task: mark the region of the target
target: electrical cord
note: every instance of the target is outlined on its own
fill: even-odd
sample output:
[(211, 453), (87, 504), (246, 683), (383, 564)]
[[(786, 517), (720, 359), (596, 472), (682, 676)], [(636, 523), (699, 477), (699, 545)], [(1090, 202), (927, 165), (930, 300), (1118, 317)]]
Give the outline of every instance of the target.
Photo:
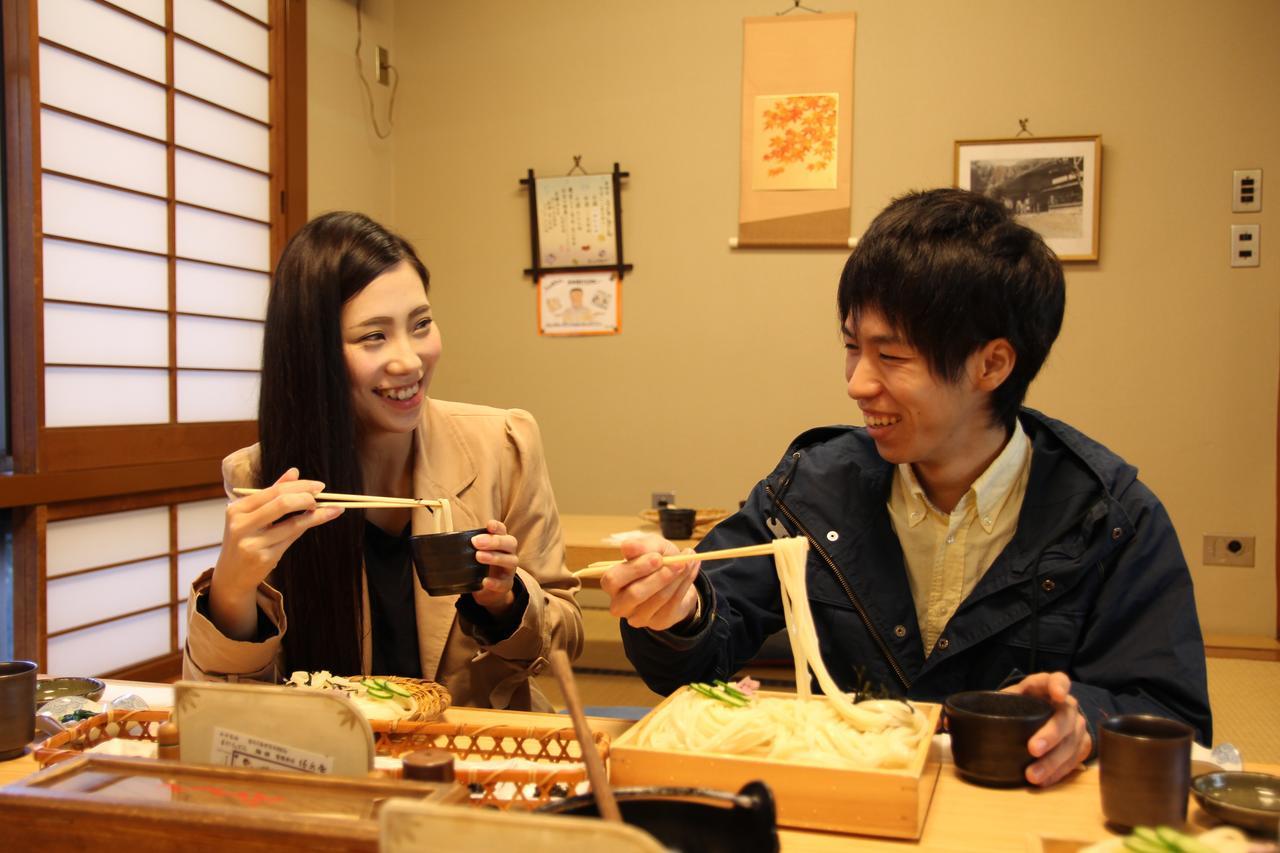
[(361, 50), (363, 38), (362, 25), (362, 9), (364, 0), (357, 0), (356, 5), (357, 27), (357, 39), (355, 47), (355, 55), (358, 75), (363, 88), (368, 105), (371, 123), (376, 135), (380, 139), (387, 139), (393, 131), (393, 117), (395, 101), (399, 80), (399, 74), (394, 65), (388, 63), (386, 67), (393, 76), (387, 114), (387, 128), (385, 134), (380, 127), (376, 114), (374, 101), (371, 88), (364, 74), (364, 68), (361, 56)]

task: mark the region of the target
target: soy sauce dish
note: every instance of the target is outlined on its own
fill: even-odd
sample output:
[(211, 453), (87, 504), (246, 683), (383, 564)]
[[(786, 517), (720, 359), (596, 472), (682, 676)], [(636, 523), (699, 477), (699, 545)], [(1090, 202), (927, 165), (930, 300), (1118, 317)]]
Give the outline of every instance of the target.
[(1202, 808), (1223, 822), (1264, 834), (1274, 835), (1280, 827), (1280, 776), (1256, 772), (1223, 771), (1204, 774), (1193, 778), (1191, 786), (1193, 795)]

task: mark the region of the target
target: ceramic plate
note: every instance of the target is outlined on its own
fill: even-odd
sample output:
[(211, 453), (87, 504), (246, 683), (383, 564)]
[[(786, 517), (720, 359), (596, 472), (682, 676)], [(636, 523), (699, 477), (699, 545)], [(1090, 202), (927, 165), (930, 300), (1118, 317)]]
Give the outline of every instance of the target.
[(1227, 772), (1206, 773), (1192, 780), (1192, 792), (1200, 806), (1222, 821), (1265, 834), (1275, 834), (1280, 823), (1280, 776), (1253, 772)]

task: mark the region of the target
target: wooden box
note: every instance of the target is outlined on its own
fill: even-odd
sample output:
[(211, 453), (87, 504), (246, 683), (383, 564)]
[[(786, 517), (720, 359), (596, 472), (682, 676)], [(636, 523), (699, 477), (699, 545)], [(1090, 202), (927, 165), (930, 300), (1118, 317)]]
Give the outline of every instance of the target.
[[(612, 744), (609, 778), (615, 786), (692, 786), (735, 792), (751, 780), (762, 780), (771, 787), (776, 800), (779, 826), (910, 839), (919, 839), (940, 769), (939, 761), (931, 755), (931, 735), (936, 729), (942, 706), (926, 703), (914, 703), (926, 716), (929, 736), (924, 737), (909, 768), (898, 770), (857, 770), (749, 757), (677, 752), (644, 748), (635, 745), (653, 718), (682, 692), (678, 690)], [(795, 698), (790, 694), (761, 692), (762, 697)]]

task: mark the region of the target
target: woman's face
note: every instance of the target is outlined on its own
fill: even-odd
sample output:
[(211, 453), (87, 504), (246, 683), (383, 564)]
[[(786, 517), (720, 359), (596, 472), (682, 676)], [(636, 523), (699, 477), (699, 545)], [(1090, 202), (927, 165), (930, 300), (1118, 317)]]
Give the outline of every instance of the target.
[(415, 429), (434, 367), (441, 353), (441, 340), (421, 278), (409, 263), (402, 262), (378, 277), (343, 305), (340, 318), (344, 352), (357, 422), (363, 431), (404, 433)]

